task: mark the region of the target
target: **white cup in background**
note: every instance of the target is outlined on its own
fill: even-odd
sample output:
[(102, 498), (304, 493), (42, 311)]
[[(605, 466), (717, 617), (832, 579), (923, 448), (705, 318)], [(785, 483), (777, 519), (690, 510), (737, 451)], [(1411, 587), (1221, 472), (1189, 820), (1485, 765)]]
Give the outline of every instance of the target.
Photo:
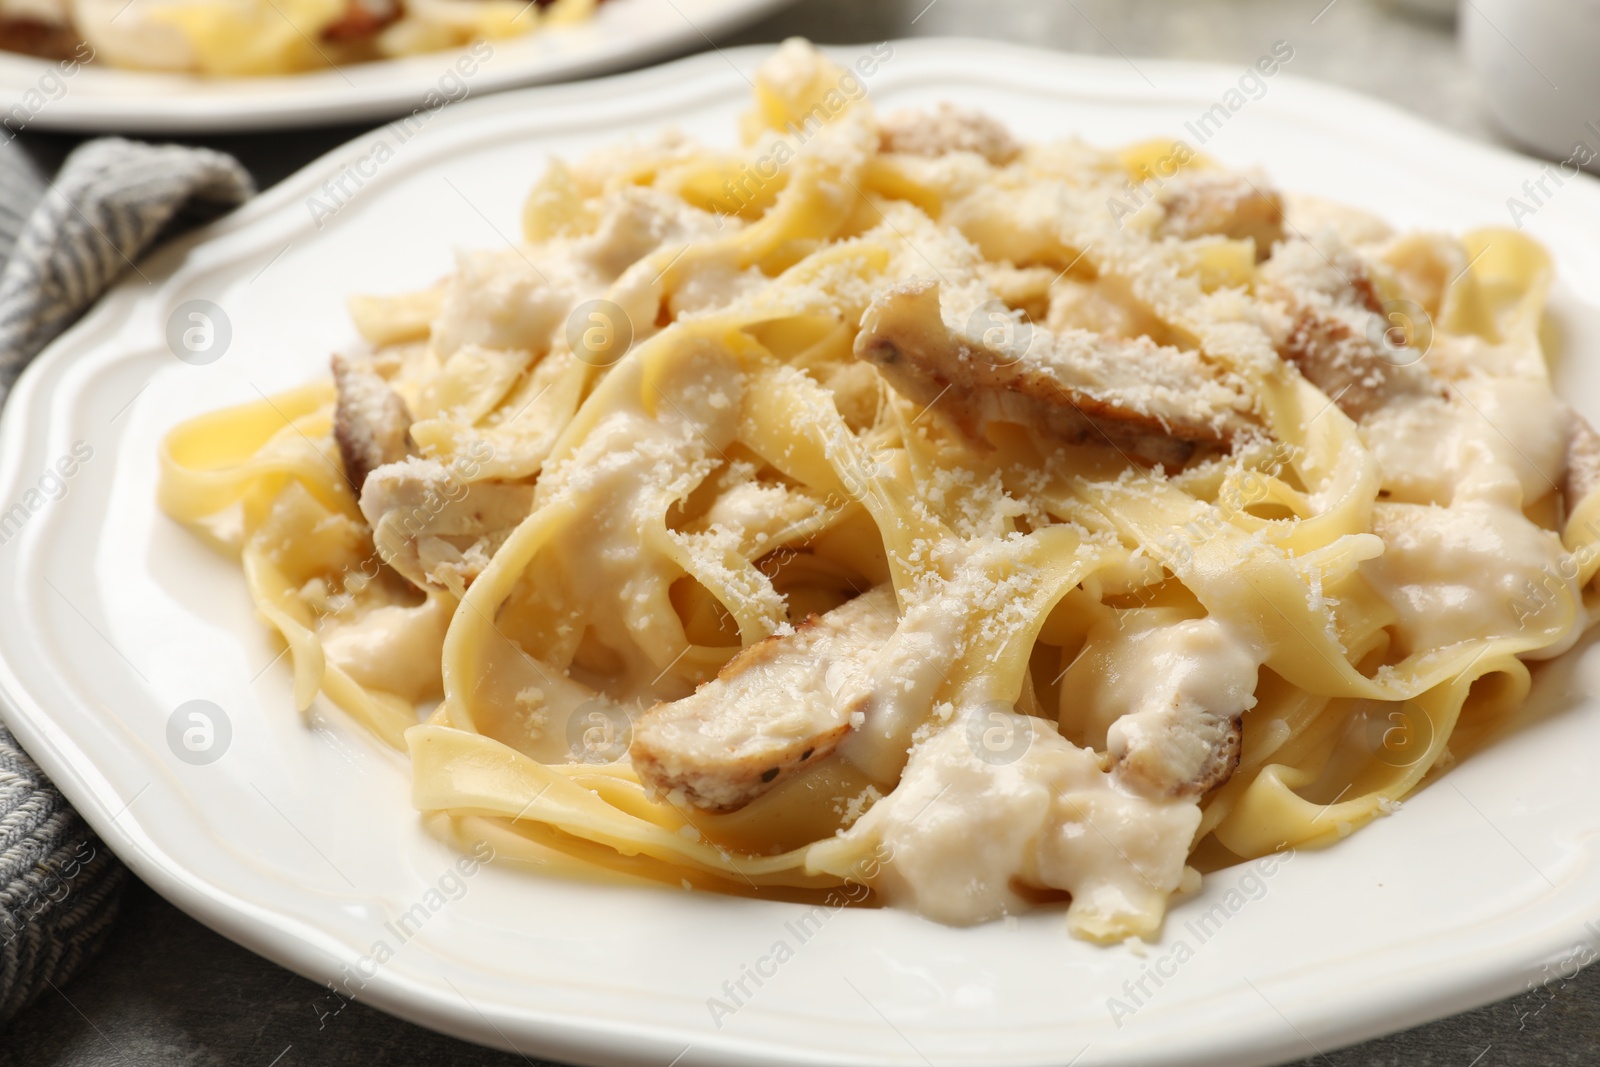
[(1457, 21), (1467, 62), (1474, 71), (1490, 117), (1513, 140), (1547, 157), (1562, 160), (1572, 157), (1577, 146), (1586, 146), (1590, 160), (1600, 153), (1600, 0), (1462, 0)]

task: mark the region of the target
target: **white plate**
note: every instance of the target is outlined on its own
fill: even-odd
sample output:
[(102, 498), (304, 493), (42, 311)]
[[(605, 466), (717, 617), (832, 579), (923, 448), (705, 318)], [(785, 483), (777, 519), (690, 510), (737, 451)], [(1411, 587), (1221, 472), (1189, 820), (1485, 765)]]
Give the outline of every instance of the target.
[[(23, 500), (47, 466), (82, 439), (94, 457), (0, 549), (0, 678), (9, 724), (113, 849), (162, 894), (229, 937), (319, 982), (358, 962), (450, 867), (455, 855), (424, 832), (407, 802), (408, 768), (326, 708), (304, 723), (292, 711), (289, 673), (252, 611), (238, 570), (157, 512), (153, 494), (157, 438), (179, 419), (324, 374), (327, 353), (355, 338), (341, 307), (345, 292), (395, 290), (436, 279), (455, 245), (492, 246), (516, 231), (523, 192), (548, 159), (672, 123), (727, 144), (748, 88), (729, 62), (749, 71), (763, 53), (743, 49), (597, 83), (507, 94), (454, 109), (382, 165), (319, 232), (307, 205), (329, 177), (372, 151), (383, 130), (324, 159), (215, 226), (156, 257), (29, 369), (0, 425), (0, 503)], [(790, 927), (803, 908), (686, 892), (594, 887), (491, 866), (473, 876), (367, 984), (361, 998), (411, 1020), (477, 1041), (585, 1064), (897, 1064), (1064, 1064), (1171, 1064), (1253, 1065), (1302, 1056), (1507, 996), (1599, 935), (1600, 704), (1586, 695), (1600, 668), (1587, 646), (1543, 672), (1536, 697), (1549, 713), (1334, 849), (1301, 854), (1266, 877), (1225, 871), (1170, 915), (1165, 941), (1145, 958), (1068, 939), (1059, 913), (954, 930), (890, 910), (834, 913), (803, 946)], [(1232, 164), (1266, 163), (1283, 187), (1339, 196), (1409, 225), (1458, 230), (1497, 221), (1536, 163), (1462, 140), (1351, 94), (1279, 77), (1205, 148)], [(1140, 63), (1155, 87), (1124, 63), (969, 42), (902, 42), (869, 84), (881, 107), (952, 97), (997, 112), (1028, 137), (1076, 133), (1105, 144), (1174, 131), (1209, 107), (1241, 72), (1209, 66)], [(1600, 384), (1600, 184), (1569, 181), (1528, 223), (1561, 263), (1551, 320), (1566, 339), (1564, 386), (1595, 417)], [(161, 338), (170, 311), (197, 297), (225, 307), (234, 331), (229, 353), (205, 368), (179, 363)], [(170, 713), (191, 698), (216, 702), (232, 721), (232, 747), (209, 767), (179, 762), (164, 739)], [(785, 939), (796, 951), (736, 1014), (714, 1027), (707, 1002)], [(1135, 1015), (1114, 1020), (1107, 1000), (1153, 969)], [(1191, 925), (1220, 903), (1212, 935), (1202, 944)], [(1193, 953), (1180, 968), (1163, 962), (1182, 940)]]
[(485, 62), (456, 67), (461, 52), (439, 52), (283, 76), (221, 79), (120, 69), (101, 62), (81, 66), (69, 73), (59, 63), (0, 51), (0, 110), (13, 130), (27, 127), (92, 132), (225, 133), (384, 119), (499, 89), (573, 79), (646, 63), (674, 53), (702, 48), (718, 35), (749, 23), (793, 0), (605, 0), (590, 20), (491, 44), (493, 52)]

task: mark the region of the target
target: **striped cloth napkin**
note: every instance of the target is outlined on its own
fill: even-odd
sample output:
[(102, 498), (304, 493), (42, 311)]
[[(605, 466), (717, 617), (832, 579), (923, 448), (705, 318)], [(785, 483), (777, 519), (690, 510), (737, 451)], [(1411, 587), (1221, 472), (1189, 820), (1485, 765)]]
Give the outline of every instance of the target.
[[(209, 150), (105, 138), (88, 142), (73, 150), (52, 182), (41, 174), (16, 140), (0, 143), (0, 402), (33, 356), (71, 324), (155, 242), (243, 203), (255, 190), (249, 174), (231, 157)], [(114, 920), (126, 873), (0, 722), (0, 1024), (52, 984), (64, 982), (97, 949)]]

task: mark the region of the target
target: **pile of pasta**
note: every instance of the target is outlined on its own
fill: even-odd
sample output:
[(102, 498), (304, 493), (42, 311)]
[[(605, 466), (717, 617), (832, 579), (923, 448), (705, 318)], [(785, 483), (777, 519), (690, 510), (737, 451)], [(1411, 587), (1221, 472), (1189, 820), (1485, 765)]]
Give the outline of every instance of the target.
[[(1552, 267), (1540, 247), (1513, 231), (1399, 235), (1363, 212), (1280, 195), (1171, 141), (1106, 151), (1073, 140), (1023, 145), (998, 123), (955, 108), (877, 117), (854, 73), (791, 41), (761, 69), (738, 148), (709, 148), (672, 133), (548, 168), (527, 199), (520, 248), (462, 253), (451, 276), (426, 292), (351, 300), (361, 336), (339, 378), (187, 421), (165, 439), (161, 505), (241, 563), (256, 608), (289, 646), (299, 707), (321, 694), (412, 760), (415, 804), (437, 829), (556, 873), (810, 901), (852, 884), (942, 921), (966, 923), (1064, 901), (1071, 930), (1096, 941), (1155, 934), (1171, 896), (1195, 890), (1200, 873), (1279, 850), (1332, 843), (1381, 814), (1510, 722), (1530, 688), (1529, 662), (1561, 653), (1588, 626), (1595, 561), (1594, 434), (1552, 394), (1539, 329)], [(839, 669), (794, 670), (777, 703), (849, 698), (838, 744), (718, 807), (640, 771), (639, 737), (652, 718), (779, 655), (852, 604), (881, 630)], [(371, 471), (353, 471), (334, 424), (357, 372), (381, 379), (410, 419)], [(749, 695), (709, 711), (720, 730), (760, 702)]]

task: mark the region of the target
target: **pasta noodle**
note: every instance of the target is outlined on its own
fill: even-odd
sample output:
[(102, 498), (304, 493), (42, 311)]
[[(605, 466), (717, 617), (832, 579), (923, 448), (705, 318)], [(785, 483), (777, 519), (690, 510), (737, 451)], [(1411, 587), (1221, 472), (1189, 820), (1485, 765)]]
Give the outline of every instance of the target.
[(943, 922), (972, 923), (1059, 900), (1076, 935), (1102, 941), (1154, 934), (1173, 894), (1194, 890), (1200, 872), (1283, 849), (1332, 843), (1380, 815), (1510, 721), (1530, 686), (1530, 663), (1570, 648), (1591, 618), (1600, 438), (1552, 394), (1538, 330), (1552, 266), (1541, 248), (1514, 231), (1400, 235), (1354, 210), (1277, 195), (1259, 175), (1232, 173), (1180, 145), (1021, 144), (993, 120), (955, 108), (877, 117), (844, 74), (802, 42), (788, 42), (761, 71), (740, 149), (714, 151), (673, 135), (548, 168), (527, 201), (521, 248), (461, 254), (454, 275), (428, 292), (351, 301), (365, 346), (335, 358), (334, 379), (178, 425), (163, 446), (163, 508), (241, 560), (252, 599), (290, 647), (299, 706), (322, 694), (412, 760), (415, 805), (445, 834), (494, 835), (497, 851), (557, 872), (807, 900), (851, 883)]

